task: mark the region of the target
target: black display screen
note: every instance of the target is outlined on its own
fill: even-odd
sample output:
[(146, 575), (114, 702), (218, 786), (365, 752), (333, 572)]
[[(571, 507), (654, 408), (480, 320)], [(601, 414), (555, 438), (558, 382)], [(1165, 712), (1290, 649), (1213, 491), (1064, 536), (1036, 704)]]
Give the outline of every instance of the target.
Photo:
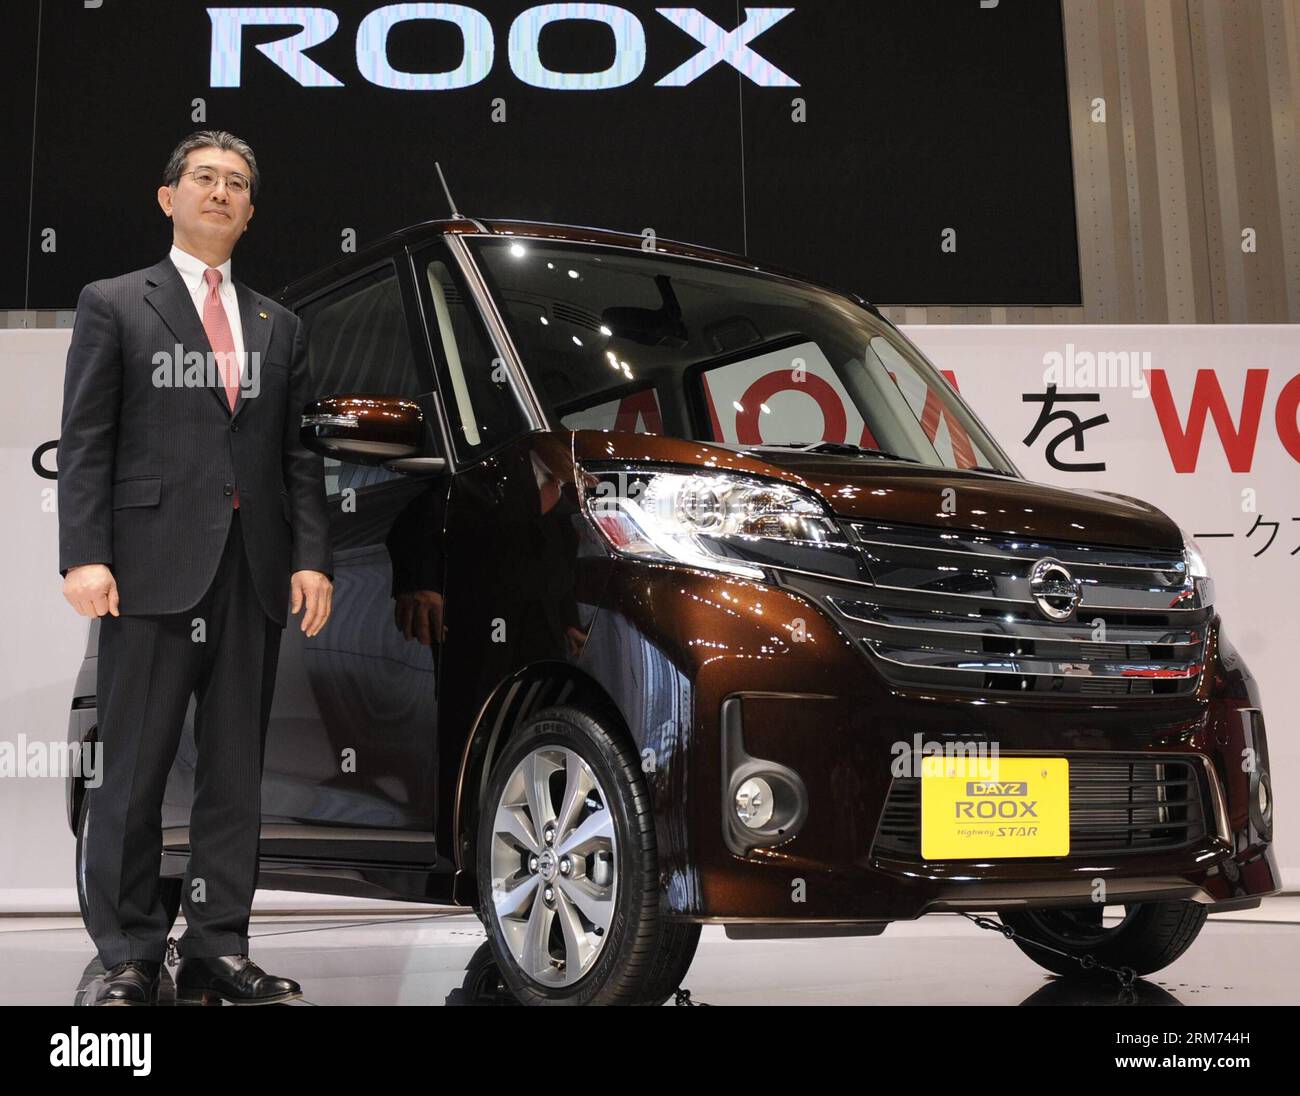
[(743, 7), (733, 0), (660, 8), (646, 4), (384, 4), (373, 1), (255, 7), (181, 0), (44, 0), (38, 29), (35, 4), (18, 4), (6, 45), (4, 264), (0, 276), (0, 308), (67, 308), (85, 282), (148, 265), (167, 254), (172, 231), (155, 198), (169, 150), (194, 128), (227, 128), (252, 144), (263, 172), (253, 220), (234, 257), (235, 276), (266, 293), (403, 225), (447, 215), (433, 163), (440, 161), (461, 211), (470, 216), (534, 219), (644, 232), (735, 251), (841, 286), (882, 304), (1078, 305), (1080, 292), (1061, 10), (1046, 0), (791, 0), (783, 7)]

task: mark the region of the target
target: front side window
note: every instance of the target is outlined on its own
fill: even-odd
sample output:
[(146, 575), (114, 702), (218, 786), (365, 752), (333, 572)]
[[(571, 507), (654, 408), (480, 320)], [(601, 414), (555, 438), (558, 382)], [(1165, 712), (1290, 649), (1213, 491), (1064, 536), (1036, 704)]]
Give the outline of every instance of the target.
[(746, 446), (838, 444), (929, 465), (1014, 471), (947, 381), (894, 328), (846, 297), (814, 286), (725, 266), (621, 249), (523, 239), (471, 238), (469, 242), (492, 288), (530, 378), (552, 420), (568, 428), (643, 432)]

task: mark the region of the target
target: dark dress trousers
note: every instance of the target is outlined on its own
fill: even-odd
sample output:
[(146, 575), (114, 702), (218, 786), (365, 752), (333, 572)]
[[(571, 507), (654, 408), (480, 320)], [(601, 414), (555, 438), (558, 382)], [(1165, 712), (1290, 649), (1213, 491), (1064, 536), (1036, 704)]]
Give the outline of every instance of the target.
[(288, 620), (290, 572), (306, 569), (332, 574), (322, 461), (299, 443), (300, 409), (312, 397), (300, 321), (294, 314), (235, 281), (251, 387), (242, 389), (232, 415), (219, 375), (212, 384), (206, 367), (183, 373), (186, 354), (206, 366), (212, 351), (197, 310), (178, 271), (168, 257), (152, 267), (87, 285), (80, 295), (67, 359), (58, 463), (60, 573), (77, 564), (106, 563), (116, 577), (121, 615), (100, 618), (97, 702), (102, 781), (90, 790), (78, 872), (89, 931), (106, 968), (129, 958), (164, 959), (168, 921), (158, 892), (162, 799), (191, 696), (196, 700), (195, 735), (198, 754), (189, 834), (190, 860), (183, 895), (186, 929), (177, 950), (191, 956), (248, 953), (247, 925), (257, 872), (261, 771), (281, 633)]

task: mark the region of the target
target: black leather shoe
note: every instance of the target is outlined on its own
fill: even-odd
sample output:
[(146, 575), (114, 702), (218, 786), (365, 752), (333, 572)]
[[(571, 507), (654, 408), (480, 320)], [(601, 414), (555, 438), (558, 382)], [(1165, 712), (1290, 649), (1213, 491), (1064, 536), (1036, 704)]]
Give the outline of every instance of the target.
[(293, 980), (267, 974), (246, 955), (223, 955), (212, 957), (182, 957), (175, 972), (176, 1000), (178, 1005), (216, 1005), (224, 1001), (239, 1005), (274, 1004), (302, 998), (300, 985)]
[(92, 1006), (125, 1005), (156, 1005), (158, 1001), (161, 963), (157, 961), (141, 960), (127, 960), (112, 967), (88, 985), (81, 1004)]

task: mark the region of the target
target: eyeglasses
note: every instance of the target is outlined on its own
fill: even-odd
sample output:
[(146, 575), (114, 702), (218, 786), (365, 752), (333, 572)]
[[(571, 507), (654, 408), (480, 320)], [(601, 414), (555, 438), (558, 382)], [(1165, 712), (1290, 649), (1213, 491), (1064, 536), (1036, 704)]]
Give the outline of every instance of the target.
[(231, 173), (223, 177), (219, 176), (215, 170), (205, 167), (182, 173), (182, 175), (192, 175), (196, 184), (205, 189), (211, 189), (216, 186), (219, 178), (224, 178), (228, 189), (236, 193), (244, 194), (251, 189), (251, 182), (247, 177), (239, 173)]

